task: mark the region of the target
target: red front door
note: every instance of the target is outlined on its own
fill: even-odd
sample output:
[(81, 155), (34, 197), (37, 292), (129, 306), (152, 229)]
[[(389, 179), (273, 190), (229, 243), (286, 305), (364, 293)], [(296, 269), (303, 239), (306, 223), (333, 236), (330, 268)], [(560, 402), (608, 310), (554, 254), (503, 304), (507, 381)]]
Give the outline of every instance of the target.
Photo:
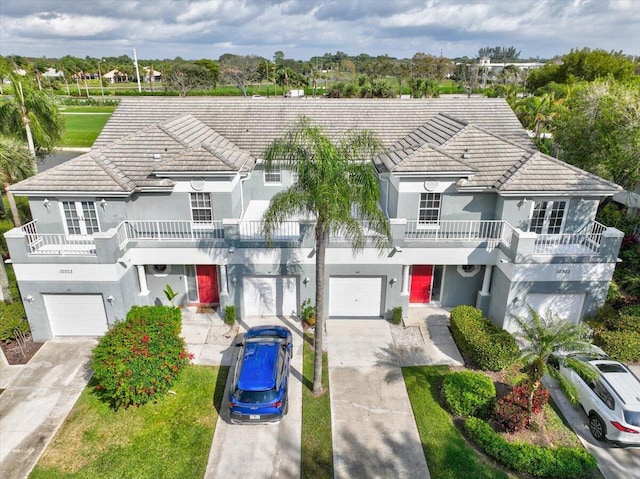
[(198, 289), (199, 301), (201, 303), (206, 303), (210, 304), (219, 302), (217, 275), (217, 270), (215, 265), (196, 265), (196, 272)]
[(410, 303), (429, 303), (433, 276), (433, 265), (414, 265), (412, 268), (410, 294)]

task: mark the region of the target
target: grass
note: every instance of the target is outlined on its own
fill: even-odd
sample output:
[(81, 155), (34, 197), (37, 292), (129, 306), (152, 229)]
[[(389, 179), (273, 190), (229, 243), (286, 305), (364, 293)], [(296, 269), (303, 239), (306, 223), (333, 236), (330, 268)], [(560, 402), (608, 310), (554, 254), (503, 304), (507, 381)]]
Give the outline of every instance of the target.
[(301, 472), (301, 477), (317, 479), (334, 478), (333, 465), (331, 419), (328, 373), (327, 353), (323, 353), (323, 374), (322, 378), (324, 393), (317, 397), (312, 394), (314, 353), (313, 352), (313, 337), (305, 335), (303, 355), (302, 426), (301, 453), (302, 457)]
[(77, 110), (81, 109), (86, 112), (92, 111), (90, 113), (77, 115), (71, 114), (65, 114), (65, 130), (62, 142), (62, 146), (73, 147), (91, 147), (106, 123), (110, 117), (109, 111), (102, 111), (110, 109), (113, 111), (113, 107), (67, 107), (64, 112), (71, 113), (70, 109)]
[(74, 105), (72, 106), (63, 106), (59, 108), (63, 114), (72, 113), (113, 113), (117, 106), (105, 106), (85, 105), (87, 106), (79, 105)]
[(212, 440), (228, 372), (228, 367), (192, 366), (185, 368), (172, 388), (175, 394), (168, 394), (159, 399), (157, 403), (115, 411), (97, 398), (92, 383), (85, 389), (65, 422), (29, 477), (33, 479), (72, 478), (118, 478), (153, 479), (182, 477), (189, 478), (204, 477)]
[(509, 477), (506, 473), (496, 467), (489, 464), (469, 445), (455, 426), (450, 416), (440, 405), (438, 400), (440, 383), (443, 376), (449, 372), (448, 366), (423, 366), (402, 368), (407, 390), (409, 395), (431, 477), (439, 479), (456, 479), (464, 477), (479, 479), (505, 479)]

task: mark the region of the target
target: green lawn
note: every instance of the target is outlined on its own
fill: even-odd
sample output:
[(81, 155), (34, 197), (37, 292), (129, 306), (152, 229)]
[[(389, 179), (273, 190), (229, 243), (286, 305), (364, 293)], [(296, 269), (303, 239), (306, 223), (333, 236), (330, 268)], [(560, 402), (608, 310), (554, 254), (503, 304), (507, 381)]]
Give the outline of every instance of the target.
[[(106, 123), (110, 117), (110, 113), (113, 111), (113, 107), (69, 107), (63, 113), (65, 120), (65, 131), (61, 146), (74, 147), (91, 147)], [(68, 110), (71, 109), (76, 110), (82, 108), (92, 111), (90, 113), (76, 112), (82, 114), (74, 114)], [(103, 110), (111, 109), (111, 112), (107, 111), (93, 111), (94, 109)]]
[(441, 379), (449, 370), (447, 366), (422, 366), (402, 368), (406, 385), (431, 477), (435, 479), (456, 479), (463, 478), (486, 479), (508, 479), (508, 475), (499, 469), (487, 463), (465, 440), (453, 423), (449, 414), (439, 405), (438, 398)]
[(90, 105), (86, 106), (80, 105), (74, 105), (72, 106), (61, 106), (60, 110), (63, 114), (70, 113), (113, 113), (117, 106), (102, 106)]
[(312, 396), (313, 374), (313, 362), (314, 358), (312, 337), (305, 335), (303, 355), (303, 383), (302, 400), (303, 404), (302, 417), (302, 434), (301, 453), (302, 457), (301, 474), (302, 478), (318, 479), (334, 477), (333, 467), (331, 419), (328, 373), (327, 354), (323, 354), (323, 383), (324, 393), (318, 397)]
[(85, 389), (65, 422), (29, 477), (33, 479), (47, 478), (125, 478), (146, 479), (175, 478), (201, 478), (204, 474), (228, 372), (228, 367), (192, 366), (185, 368), (172, 388), (175, 394), (170, 393), (161, 398), (157, 403), (115, 411), (99, 400), (91, 384)]

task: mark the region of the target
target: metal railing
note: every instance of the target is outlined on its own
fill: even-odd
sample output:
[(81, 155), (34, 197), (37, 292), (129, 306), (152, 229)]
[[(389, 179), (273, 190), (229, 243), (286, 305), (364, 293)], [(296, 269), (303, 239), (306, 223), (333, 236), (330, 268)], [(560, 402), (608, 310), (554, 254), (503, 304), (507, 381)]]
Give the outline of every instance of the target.
[(91, 235), (71, 235), (61, 234), (39, 233), (37, 229), (37, 219), (22, 226), (21, 229), (25, 236), (27, 242), (29, 254), (44, 255), (81, 255), (96, 256), (96, 250), (94, 240)]
[[(296, 240), (300, 239), (300, 225), (299, 221), (285, 221), (276, 226), (275, 230), (271, 234), (271, 240)], [(239, 233), (240, 239), (245, 241), (256, 240), (265, 240), (263, 229), (264, 222), (256, 220), (257, 221), (241, 221), (239, 224)]]
[(506, 222), (499, 220), (448, 220), (433, 222), (421, 222), (418, 220), (408, 220), (405, 232), (405, 239), (410, 240), (433, 241), (506, 241), (510, 244), (511, 238), (513, 231), (512, 227), (505, 228)]
[(590, 223), (578, 233), (558, 234), (538, 234), (536, 238), (534, 249), (534, 254), (563, 254), (586, 255), (595, 255), (599, 253), (603, 233), (608, 227), (594, 221)]
[(135, 221), (126, 221), (117, 226), (117, 236), (118, 244), (121, 246), (128, 241), (137, 240), (146, 240), (169, 241), (199, 240), (224, 239), (224, 230), (222, 221), (215, 221), (208, 223), (199, 223), (190, 221), (172, 220), (137, 220)]

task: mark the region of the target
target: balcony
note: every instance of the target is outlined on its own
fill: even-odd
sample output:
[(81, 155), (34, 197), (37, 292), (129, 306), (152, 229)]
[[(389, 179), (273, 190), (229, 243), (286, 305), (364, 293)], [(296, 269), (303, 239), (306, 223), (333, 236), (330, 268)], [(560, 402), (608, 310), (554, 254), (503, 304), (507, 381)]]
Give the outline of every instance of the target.
[(405, 240), (409, 241), (474, 242), (491, 242), (495, 244), (502, 242), (508, 247), (510, 246), (513, 233), (513, 229), (509, 223), (499, 220), (444, 221), (430, 222), (421, 222), (417, 220), (407, 220), (404, 236)]
[(535, 240), (534, 254), (539, 255), (595, 255), (599, 254), (603, 234), (607, 227), (597, 222), (593, 221), (584, 228), (579, 233), (563, 234), (538, 234)]

